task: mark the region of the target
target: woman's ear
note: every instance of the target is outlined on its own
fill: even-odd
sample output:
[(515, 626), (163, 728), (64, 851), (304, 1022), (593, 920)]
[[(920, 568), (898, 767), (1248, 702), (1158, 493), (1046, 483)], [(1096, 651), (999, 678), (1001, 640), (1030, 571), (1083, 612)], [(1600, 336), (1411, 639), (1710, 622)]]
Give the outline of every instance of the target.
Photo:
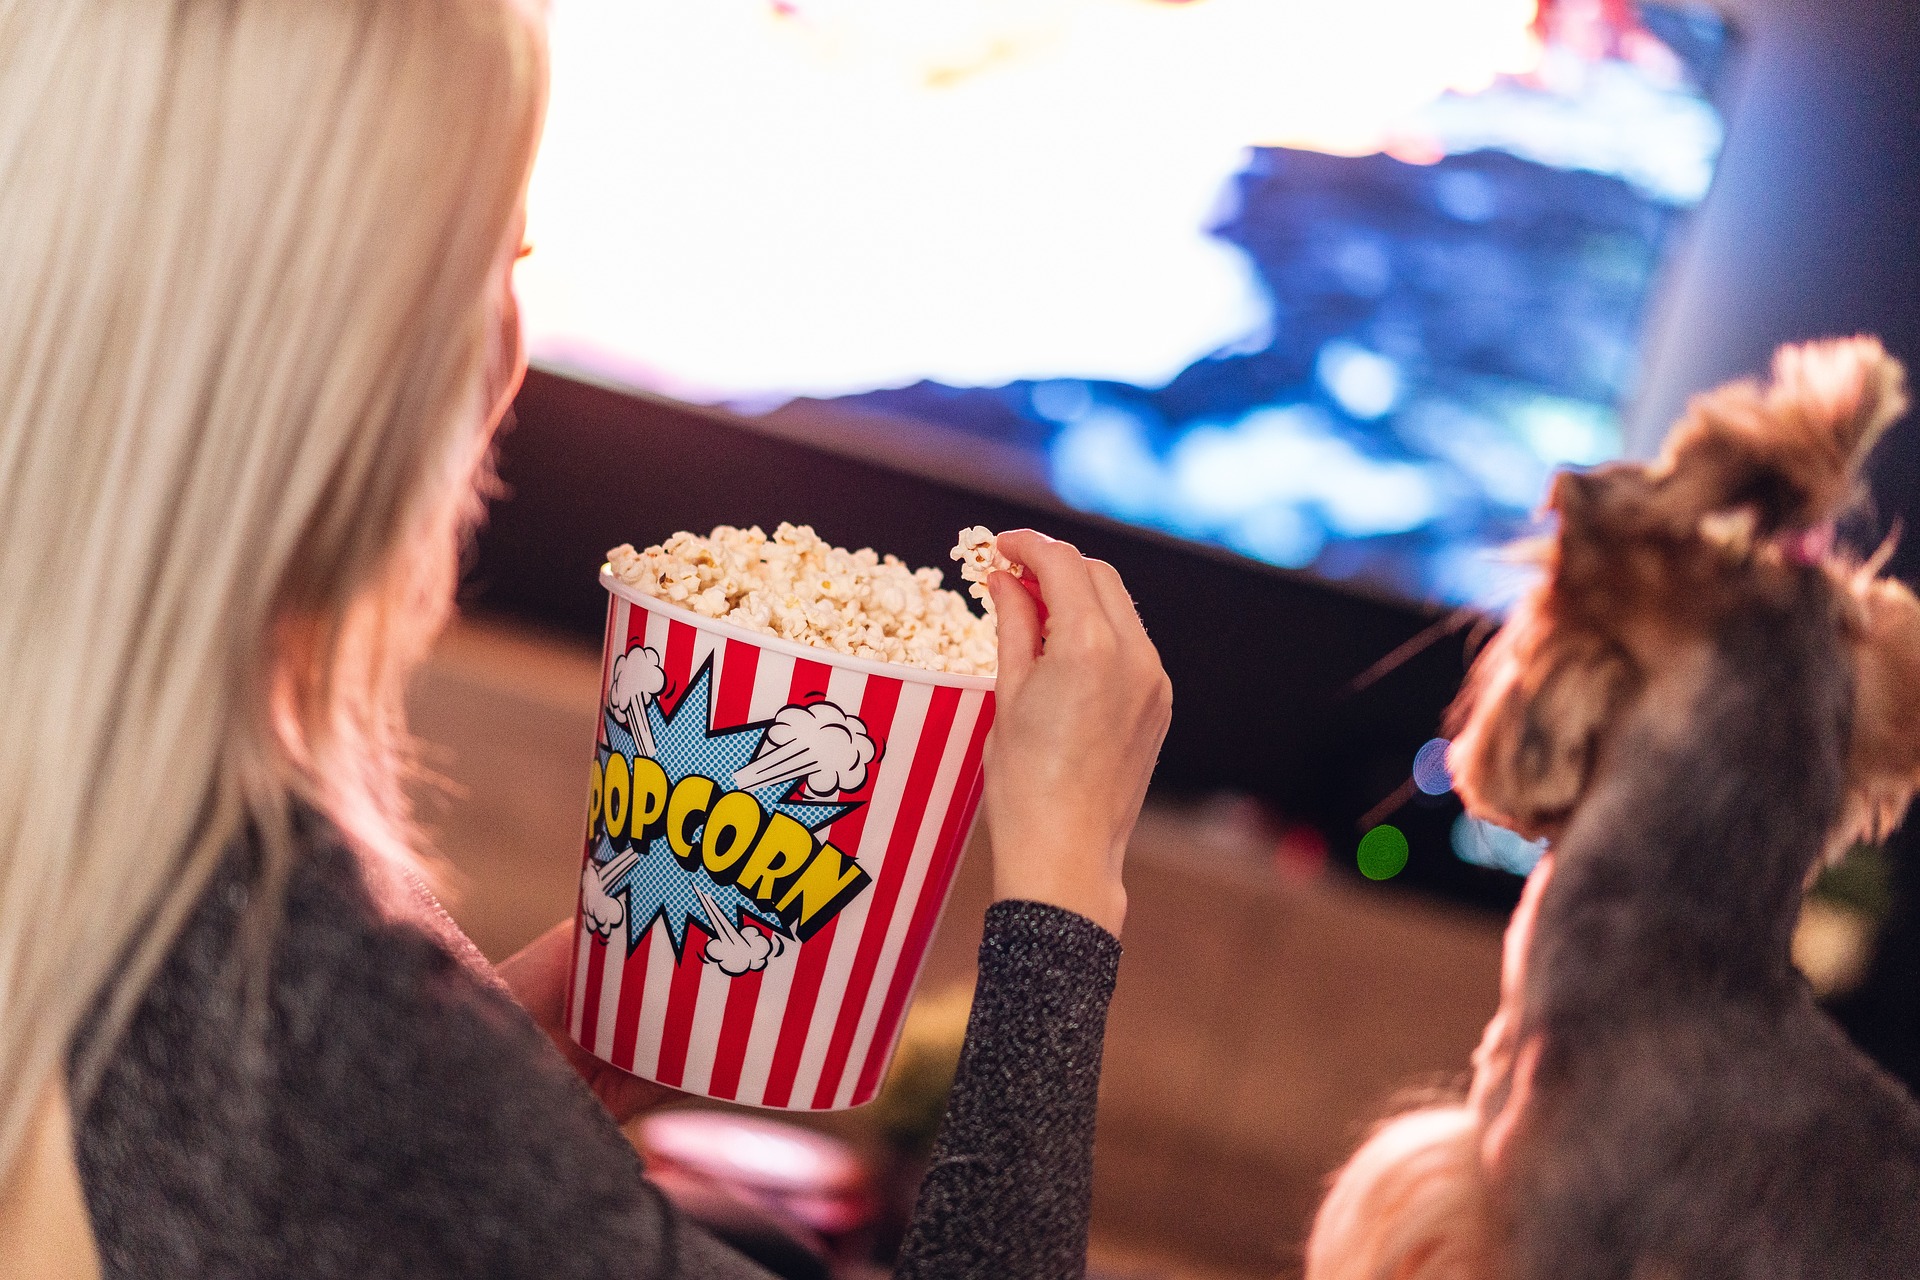
[(1548, 621), (1540, 597), (1522, 603), (1475, 664), (1448, 717), (1457, 727), (1448, 759), (1455, 785), (1469, 813), (1534, 839), (1555, 836), (1585, 789), (1601, 731), (1627, 695), (1634, 675), (1624, 655), (1600, 635)]

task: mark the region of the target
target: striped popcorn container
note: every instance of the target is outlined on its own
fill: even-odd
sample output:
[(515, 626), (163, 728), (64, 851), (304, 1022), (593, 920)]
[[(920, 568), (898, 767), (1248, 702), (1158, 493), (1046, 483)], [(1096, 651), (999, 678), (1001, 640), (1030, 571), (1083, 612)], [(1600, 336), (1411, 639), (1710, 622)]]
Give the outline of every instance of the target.
[(624, 1071), (691, 1093), (774, 1109), (833, 1110), (862, 1105), (877, 1093), (980, 799), (982, 750), (995, 711), (991, 677), (953, 675), (859, 659), (715, 621), (633, 590), (602, 568), (601, 581), (610, 594), (599, 717), (568, 1006), (570, 1034), (583, 1048)]

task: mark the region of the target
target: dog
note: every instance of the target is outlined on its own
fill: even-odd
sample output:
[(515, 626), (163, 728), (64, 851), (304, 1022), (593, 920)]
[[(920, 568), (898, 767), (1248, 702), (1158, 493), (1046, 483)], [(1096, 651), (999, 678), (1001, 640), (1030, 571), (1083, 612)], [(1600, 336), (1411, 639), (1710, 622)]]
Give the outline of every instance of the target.
[(1788, 954), (1803, 893), (1824, 862), (1897, 826), (1920, 779), (1920, 604), (1906, 587), (1833, 547), (1832, 527), (1854, 495), (1864, 455), (1905, 406), (1903, 371), (1874, 338), (1783, 347), (1767, 383), (1737, 382), (1696, 399), (1652, 464), (1619, 463), (1555, 477), (1547, 504), (1558, 525), (1535, 549), (1542, 576), (1475, 663), (1451, 714), (1453, 779), (1469, 813), (1551, 843), (1508, 932), (1502, 1002), (1479, 1051), (1467, 1099), (1389, 1119), (1335, 1179), (1307, 1247), (1310, 1280), (1756, 1280), (1760, 1277), (1920, 1277), (1920, 1107), (1818, 1008)]

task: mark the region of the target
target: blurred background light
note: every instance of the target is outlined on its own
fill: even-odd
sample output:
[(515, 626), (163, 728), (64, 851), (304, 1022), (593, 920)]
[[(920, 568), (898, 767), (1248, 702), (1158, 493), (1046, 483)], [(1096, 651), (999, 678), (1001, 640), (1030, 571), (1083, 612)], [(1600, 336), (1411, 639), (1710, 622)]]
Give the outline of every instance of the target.
[(1452, 827), (1451, 840), (1455, 854), (1462, 860), (1476, 865), (1524, 876), (1530, 873), (1546, 850), (1546, 840), (1530, 841), (1507, 829), (1461, 813)]
[(1399, 828), (1391, 824), (1382, 824), (1367, 831), (1360, 840), (1357, 852), (1357, 863), (1362, 875), (1373, 880), (1389, 879), (1399, 874), (1405, 867), (1409, 857), (1410, 847), (1406, 836)]
[(1453, 782), (1447, 760), (1450, 742), (1442, 737), (1428, 740), (1416, 753), (1412, 769), (1412, 777), (1416, 786), (1422, 793), (1433, 796), (1445, 795), (1453, 789)]
[(1618, 456), (1621, 405), (1636, 389), (1645, 316), (1658, 268), (1710, 181), (1724, 131), (1709, 92), (1722, 60), (1725, 29), (1707, 10), (1615, 0), (925, 0), (552, 0), (553, 101), (528, 207), (538, 252), (517, 275), (533, 359), (559, 371), (763, 415), (798, 397), (842, 404), (878, 432), (904, 417), (991, 448), (1015, 447), (1065, 502), (1290, 567), (1366, 581), (1409, 596), (1495, 604), (1515, 575), (1485, 554), (1524, 531), (1552, 469)]

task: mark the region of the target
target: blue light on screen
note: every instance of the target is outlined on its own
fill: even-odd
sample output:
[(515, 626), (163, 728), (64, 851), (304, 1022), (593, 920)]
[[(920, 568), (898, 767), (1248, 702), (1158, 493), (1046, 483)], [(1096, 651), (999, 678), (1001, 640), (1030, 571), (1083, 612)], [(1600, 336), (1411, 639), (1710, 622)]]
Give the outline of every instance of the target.
[(849, 421), (912, 418), (953, 436), (1023, 450), (1065, 503), (1281, 565), (1425, 599), (1500, 605), (1519, 579), (1496, 550), (1523, 532), (1553, 470), (1618, 457), (1658, 273), (1709, 185), (1724, 129), (1709, 95), (1727, 49), (1725, 26), (1704, 8), (1527, 0), (1205, 0), (1173, 5), (1150, 0), (949, 0), (909, 7), (886, 0), (554, 0), (554, 104), (530, 202), (535, 253), (518, 276), (532, 353), (541, 364), (758, 414), (800, 398), (854, 409)]
[(1509, 830), (1462, 813), (1456, 819), (1451, 830), (1451, 842), (1456, 856), (1468, 863), (1521, 876), (1529, 875), (1548, 849), (1545, 840), (1530, 841)]

